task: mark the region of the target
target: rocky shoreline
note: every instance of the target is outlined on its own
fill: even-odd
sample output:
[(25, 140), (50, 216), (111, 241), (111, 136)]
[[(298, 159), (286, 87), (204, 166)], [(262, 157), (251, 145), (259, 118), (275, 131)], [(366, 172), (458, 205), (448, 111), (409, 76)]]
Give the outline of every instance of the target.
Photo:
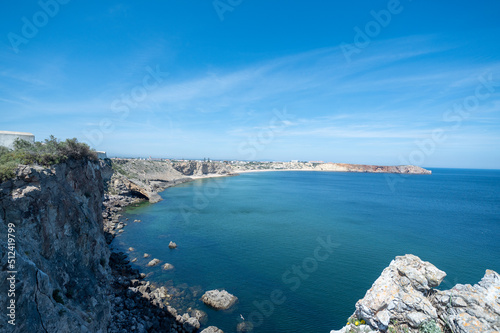
[[(496, 332), (500, 331), (500, 301), (500, 274), (489, 270), (479, 284), (474, 286), (458, 285), (451, 290), (441, 291), (435, 289), (443, 279), (446, 274), (430, 264), (413, 255), (406, 255), (395, 259), (375, 282), (364, 298), (357, 302), (356, 310), (345, 327), (331, 333), (344, 333), (367, 332), (375, 333), (388, 332), (421, 332), (425, 324), (430, 332), (450, 332), (457, 333)], [(148, 331), (163, 330), (170, 324), (173, 332), (195, 332), (206, 323), (206, 315), (203, 311), (190, 308), (181, 316), (174, 307), (165, 304), (165, 299), (174, 302), (176, 292), (185, 294), (188, 287), (183, 291), (171, 286), (157, 288), (147, 280), (146, 276), (131, 268), (125, 253), (113, 253), (110, 264), (113, 268), (115, 260), (119, 273), (115, 280), (115, 304), (129, 303), (129, 309), (122, 306), (113, 311), (113, 320), (110, 327), (110, 332), (124, 332), (125, 328), (135, 327), (139, 329), (144, 328)], [(137, 191), (125, 186), (119, 182), (115, 182), (122, 193), (107, 196), (104, 205), (105, 228), (111, 236), (121, 231), (128, 221), (123, 222), (119, 213), (123, 207), (146, 200), (137, 195)], [(171, 179), (162, 185), (168, 187), (197, 178), (211, 175), (193, 171), (197, 167), (190, 165), (178, 168), (193, 178), (188, 178), (184, 173), (176, 179)], [(212, 176), (233, 176), (235, 169), (226, 166)], [(220, 303), (221, 308), (228, 306), (234, 301), (232, 296)], [(154, 322), (146, 321), (141, 318), (153, 318), (160, 310), (165, 311)], [(203, 297), (211, 292), (217, 292), (217, 299), (221, 299), (228, 293), (224, 291), (209, 291)], [(222, 332), (214, 326), (207, 328), (201, 332)], [(424, 173), (417, 169), (399, 169), (411, 173)], [(200, 298), (203, 291), (199, 290), (194, 293), (194, 297)], [(246, 326), (238, 326), (243, 331), (248, 331)], [(246, 172), (272, 170), (240, 170)], [(212, 302), (203, 300), (207, 305)], [(161, 185), (155, 188), (162, 190)]]
[[(196, 299), (202, 297), (202, 291), (186, 286), (163, 286), (159, 287), (147, 280), (146, 275), (131, 267), (128, 255), (122, 252), (111, 252), (110, 265), (113, 275), (111, 303), (115, 303), (111, 311), (112, 318), (108, 332), (113, 333), (138, 332), (197, 332), (207, 321), (207, 316), (205, 312), (182, 304), (184, 295), (189, 294)], [(125, 207), (147, 201), (154, 203), (160, 200), (158, 193), (169, 187), (197, 179), (207, 177), (229, 176), (233, 175), (230, 169), (224, 164), (215, 162), (186, 162), (175, 165), (167, 162), (128, 160), (109, 160), (102, 163), (106, 191), (103, 204), (103, 223), (107, 243), (110, 244), (116, 235), (122, 232), (124, 227), (131, 221), (124, 220), (121, 212)], [(202, 332), (224, 333), (216, 327), (210, 326), (205, 328)], [(182, 313), (171, 304), (177, 304), (186, 311)], [(118, 161), (120, 173), (112, 165)]]

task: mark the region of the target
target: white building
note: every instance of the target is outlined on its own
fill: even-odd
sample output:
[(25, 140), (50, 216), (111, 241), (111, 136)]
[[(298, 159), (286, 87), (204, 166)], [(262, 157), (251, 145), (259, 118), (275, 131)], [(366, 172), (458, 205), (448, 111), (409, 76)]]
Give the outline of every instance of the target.
[(16, 139), (21, 139), (33, 143), (35, 142), (35, 137), (32, 133), (18, 132), (4, 131), (0, 131), (0, 146), (3, 146), (13, 150), (13, 145)]

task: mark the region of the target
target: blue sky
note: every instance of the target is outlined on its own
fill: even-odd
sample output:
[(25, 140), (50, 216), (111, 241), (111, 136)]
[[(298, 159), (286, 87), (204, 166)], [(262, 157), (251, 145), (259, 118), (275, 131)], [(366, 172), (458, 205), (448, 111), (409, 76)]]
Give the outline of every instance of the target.
[(59, 138), (75, 137), (112, 156), (142, 156), (186, 158), (281, 160), (318, 160), (338, 162), (392, 165), (411, 163), (429, 167), (500, 168), (500, 2), (496, 1), (319, 1), (218, 0), (214, 1), (154, 1), (148, 2), (43, 0), (18, 3), (7, 1), (0, 15), (0, 130), (33, 132), (39, 141), (53, 134)]

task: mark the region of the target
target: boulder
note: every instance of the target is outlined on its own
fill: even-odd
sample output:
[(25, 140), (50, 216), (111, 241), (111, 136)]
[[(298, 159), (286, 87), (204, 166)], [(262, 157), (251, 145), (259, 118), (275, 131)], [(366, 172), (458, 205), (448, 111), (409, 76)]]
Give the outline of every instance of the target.
[(214, 308), (218, 310), (224, 310), (228, 309), (236, 303), (237, 297), (231, 294), (225, 290), (212, 290), (205, 292), (201, 299), (205, 304)]
[(170, 249), (174, 249), (177, 248), (177, 244), (175, 242), (171, 241), (170, 240), (169, 247)]
[(174, 268), (174, 266), (172, 264), (166, 263), (162, 266), (163, 271), (164, 270), (170, 270)]
[(225, 333), (222, 330), (214, 326), (210, 326), (201, 331), (201, 333)]
[(205, 324), (208, 320), (208, 316), (206, 312), (196, 309), (195, 309), (190, 312), (190, 316), (196, 318), (200, 323), (201, 324)]
[(160, 260), (155, 258), (156, 259), (151, 260), (147, 265), (148, 267), (152, 267), (155, 266), (160, 263)]

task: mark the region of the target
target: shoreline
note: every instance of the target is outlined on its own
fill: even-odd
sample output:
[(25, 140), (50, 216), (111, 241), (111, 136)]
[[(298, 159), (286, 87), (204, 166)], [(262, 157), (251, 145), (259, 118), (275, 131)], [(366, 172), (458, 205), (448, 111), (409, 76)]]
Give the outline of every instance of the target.
[[(152, 195), (156, 196), (161, 199), (153, 201), (147, 197), (120, 195), (114, 196), (115, 198), (108, 198), (108, 205), (104, 205), (104, 211), (108, 213), (106, 217), (107, 222), (107, 230), (110, 234), (108, 246), (114, 257), (118, 261), (119, 281), (127, 280), (132, 289), (142, 290), (142, 297), (148, 299), (155, 306), (170, 314), (175, 322), (172, 327), (179, 332), (190, 331), (191, 323), (196, 319), (198, 330), (200, 326), (207, 327), (206, 318), (207, 314), (196, 306), (199, 295), (193, 295), (189, 300), (185, 298), (176, 298), (176, 294), (183, 289), (182, 284), (174, 284), (167, 281), (163, 284), (150, 281), (144, 270), (146, 266), (142, 264), (136, 264), (136, 269), (131, 266), (138, 258), (132, 258), (130, 251), (122, 250), (111, 246), (113, 239), (120, 234), (131, 221), (127, 218), (123, 218), (124, 209), (147, 201), (152, 204), (162, 200), (160, 193), (177, 185), (202, 179), (229, 177), (237, 176), (241, 174), (268, 172), (290, 172), (297, 171), (306, 172), (383, 173), (389, 172), (373, 172), (361, 170), (325, 170), (285, 168), (283, 169), (268, 169), (230, 170), (233, 172), (203, 174), (189, 175), (164, 181), (154, 188)], [(114, 209), (108, 210), (110, 201)], [(120, 203), (116, 208), (116, 198)], [(181, 310), (179, 313), (172, 305)], [(127, 298), (127, 294), (119, 296)], [(158, 295), (165, 295), (166, 299)], [(126, 249), (129, 244), (124, 244)], [(150, 300), (155, 300), (155, 304)]]
[[(159, 201), (151, 202), (148, 198), (131, 197), (120, 195), (105, 195), (103, 202), (103, 226), (106, 238), (106, 242), (111, 254), (109, 262), (112, 273), (113, 284), (111, 295), (114, 299), (115, 306), (112, 311), (112, 318), (108, 332), (121, 332), (120, 330), (127, 329), (147, 313), (154, 313), (164, 319), (160, 319), (160, 326), (166, 328), (169, 316), (173, 322), (169, 328), (176, 332), (201, 332), (211, 326), (207, 325), (207, 314), (196, 306), (192, 306), (192, 302), (198, 300), (201, 295), (193, 295), (192, 299), (188, 300), (177, 295), (197, 286), (189, 286), (183, 289), (183, 284), (171, 284), (167, 282), (160, 284), (149, 280), (149, 275), (144, 272), (144, 265), (136, 264), (136, 269), (131, 265), (134, 261), (129, 251), (119, 249), (112, 245), (114, 239), (121, 234), (129, 223), (135, 223), (128, 218), (123, 216), (127, 208), (147, 202), (154, 204)], [(154, 193), (158, 195), (169, 188), (202, 179), (238, 176), (234, 173), (221, 174), (212, 173), (204, 175), (187, 176), (169, 181), (162, 186), (161, 190)], [(134, 302), (142, 307), (138, 314), (134, 315), (130, 314), (124, 322), (122, 309), (116, 308), (122, 304), (123, 299)], [(125, 247), (131, 245), (126, 243)]]

